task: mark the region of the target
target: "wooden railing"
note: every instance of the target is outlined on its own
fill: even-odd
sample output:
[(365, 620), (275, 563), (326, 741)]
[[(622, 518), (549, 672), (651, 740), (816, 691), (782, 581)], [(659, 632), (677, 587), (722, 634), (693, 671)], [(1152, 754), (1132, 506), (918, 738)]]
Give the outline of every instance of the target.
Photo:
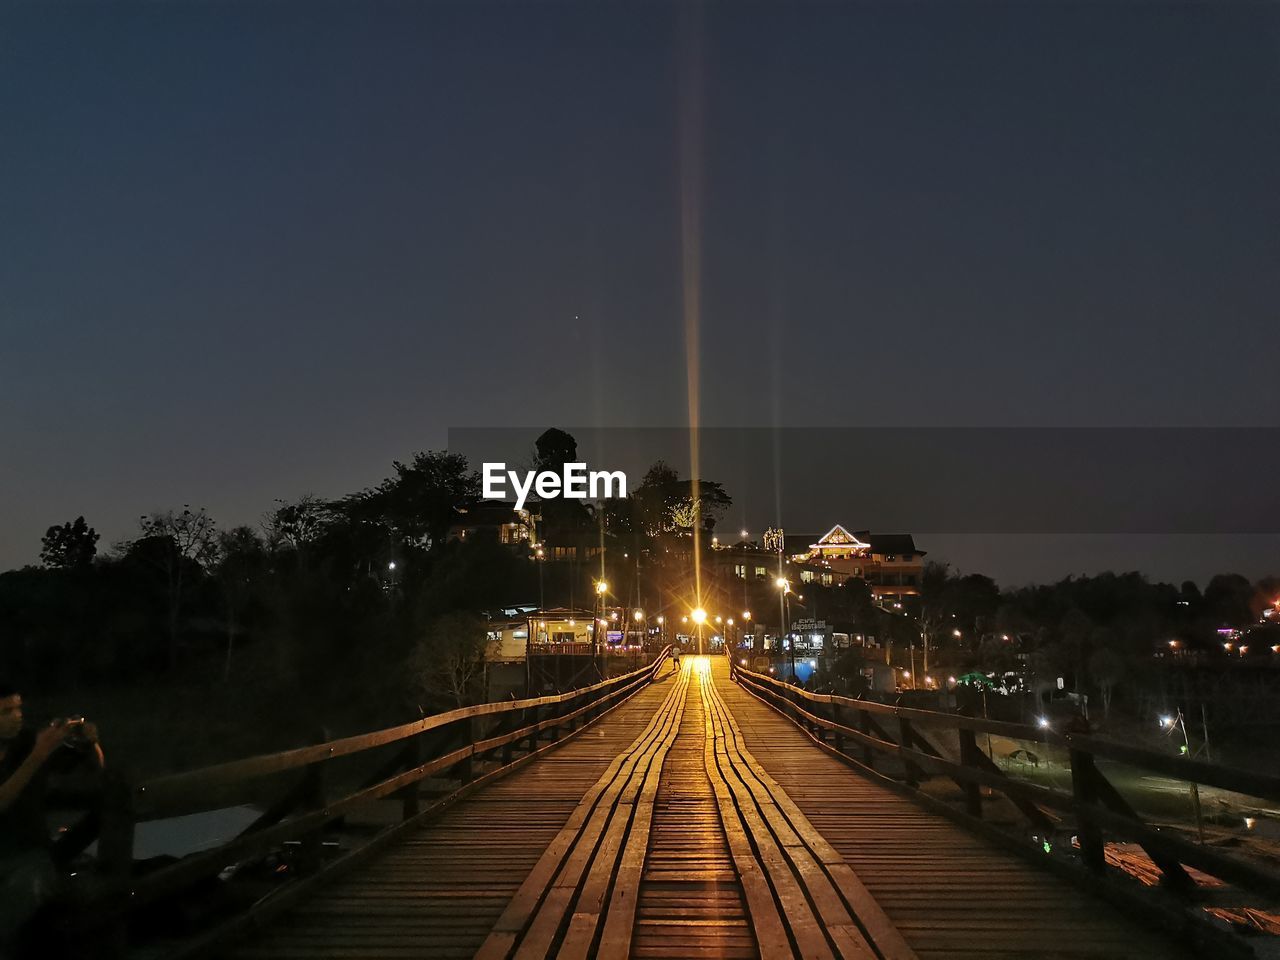
[[(902, 707), (829, 694), (814, 693), (746, 668), (730, 659), (732, 676), (743, 688), (793, 720), (824, 750), (850, 763), (875, 770), (877, 757), (897, 760), (905, 786), (916, 789), (923, 778), (934, 773), (952, 779), (963, 792), (966, 815), (982, 818), (982, 787), (1002, 792), (1034, 826), (1053, 831), (1057, 824), (1046, 811), (1060, 811), (1074, 817), (1082, 860), (1090, 870), (1100, 873), (1105, 869), (1104, 835), (1138, 843), (1162, 872), (1161, 884), (1182, 894), (1196, 887), (1184, 864), (1241, 888), (1270, 897), (1280, 896), (1280, 872), (1147, 824), (1097, 767), (1096, 759), (1106, 759), (1192, 783), (1215, 787), (1272, 801), (1280, 801), (1280, 777), (1163, 754), (1090, 736), (1083, 724), (1080, 731), (1060, 731), (957, 714)], [(977, 745), (977, 733), (1055, 744), (1069, 751), (1071, 792), (1011, 778)], [(959, 762), (944, 755), (917, 727), (954, 732)]]
[[(110, 918), (117, 929), (108, 939), (119, 953), (128, 914), (135, 909), (220, 873), (229, 866), (261, 858), (287, 843), (299, 844), (295, 871), (306, 877), (329, 869), (321, 863), (322, 831), (361, 804), (385, 798), (400, 799), (399, 822), (383, 833), (393, 834), (449, 805), (485, 783), (529, 761), (623, 702), (654, 679), (670, 653), (667, 647), (652, 663), (626, 674), (561, 694), (465, 707), (387, 729), (158, 778), (137, 784), (109, 781), (105, 796), (97, 858), (97, 876), (86, 899), (86, 915)], [(256, 820), (231, 841), (142, 874), (133, 859), (134, 837), (139, 822), (192, 814), (245, 803), (259, 804), (286, 780)], [(333, 797), (328, 772), (337, 759), (362, 757), (376, 763), (360, 784)], [(459, 784), (423, 808), (420, 787), (428, 777)]]

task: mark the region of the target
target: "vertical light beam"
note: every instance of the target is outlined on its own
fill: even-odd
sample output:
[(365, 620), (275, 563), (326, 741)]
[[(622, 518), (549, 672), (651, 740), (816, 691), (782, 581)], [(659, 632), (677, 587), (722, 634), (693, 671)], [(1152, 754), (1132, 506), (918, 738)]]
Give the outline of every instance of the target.
[(692, 543), (696, 605), (703, 607), (700, 553), (701, 511), (699, 483), (700, 471), (700, 363), (701, 225), (703, 142), (702, 12), (700, 4), (690, 3), (681, 7), (678, 32), (680, 59), (679, 113), (680, 119), (679, 161), (680, 165), (681, 200), (682, 306), (684, 325), (688, 415), (690, 446), (690, 494), (693, 505)]

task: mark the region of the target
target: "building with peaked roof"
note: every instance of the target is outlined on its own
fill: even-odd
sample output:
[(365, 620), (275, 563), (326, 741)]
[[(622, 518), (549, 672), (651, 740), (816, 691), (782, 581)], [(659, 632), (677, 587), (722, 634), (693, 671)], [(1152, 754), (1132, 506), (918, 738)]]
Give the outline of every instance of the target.
[[(864, 579), (871, 585), (873, 597), (882, 604), (901, 603), (904, 598), (918, 595), (922, 581), (925, 551), (918, 549), (911, 534), (877, 534), (864, 530), (851, 532), (841, 524), (836, 524), (826, 533), (808, 543), (806, 547), (791, 554), (792, 563), (800, 566), (800, 582), (843, 583), (852, 578)], [(793, 538), (787, 537), (789, 549)]]
[(838, 523), (821, 537), (810, 535), (784, 535), (781, 553), (747, 542), (714, 547), (706, 562), (721, 582), (737, 580), (771, 582), (781, 573), (802, 589), (805, 584), (837, 586), (855, 578), (865, 580), (871, 587), (873, 599), (889, 608), (919, 594), (923, 573), (925, 552), (917, 548), (911, 534), (878, 534), (863, 530), (852, 532)]

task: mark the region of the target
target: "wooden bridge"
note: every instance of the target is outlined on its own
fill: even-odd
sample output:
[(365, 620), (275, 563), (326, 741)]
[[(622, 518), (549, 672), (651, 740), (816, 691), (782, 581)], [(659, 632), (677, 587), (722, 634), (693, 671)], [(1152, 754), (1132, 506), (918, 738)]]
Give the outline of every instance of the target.
[[(130, 947), (127, 924), (116, 923), (115, 947), (136, 956), (376, 960), (441, 957), (848, 958), (1042, 958), (1248, 956), (1248, 945), (1206, 920), (1185, 863), (1274, 897), (1274, 873), (1146, 827), (1132, 811), (1121, 812), (1094, 766), (1088, 738), (1073, 740), (1074, 793), (1008, 781), (975, 745), (974, 730), (1028, 735), (1030, 728), (805, 693), (716, 657), (686, 657), (678, 670), (664, 655), (648, 668), (561, 696), (468, 708), (387, 731), (172, 777), (116, 793), (103, 830), (101, 859), (111, 878), (97, 900), (103, 916), (136, 916), (183, 885), (296, 840), (283, 871), (295, 879), (259, 888), (204, 934)], [(224, 804), (258, 782), (292, 773), (302, 774), (257, 824), (232, 843), (140, 875), (130, 857), (133, 825), (145, 817)], [(1003, 791), (1050, 837), (1052, 809), (1075, 811), (1081, 865), (994, 830), (981, 818), (993, 787)], [(1104, 827), (1143, 841), (1166, 882), (1151, 896), (1109, 875), (1102, 839)], [(1280, 795), (1278, 779), (1184, 762), (1198, 780)], [(382, 765), (337, 801), (329, 767), (380, 750)], [(959, 736), (959, 760), (948, 759), (918, 728), (942, 717)], [(915, 789), (929, 771), (958, 783), (958, 809)], [(325, 837), (338, 825), (365, 840), (326, 858)]]

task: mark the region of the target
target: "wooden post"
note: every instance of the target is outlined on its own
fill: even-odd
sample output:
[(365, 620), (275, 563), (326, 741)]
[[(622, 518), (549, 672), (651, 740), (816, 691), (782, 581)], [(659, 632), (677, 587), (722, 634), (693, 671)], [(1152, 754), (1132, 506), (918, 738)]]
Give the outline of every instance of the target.
[(830, 705), (829, 718), (836, 727), (834, 731), (834, 746), (837, 751), (844, 753), (845, 751), (844, 734), (840, 728), (841, 724), (841, 716), (840, 705), (837, 701), (833, 700)]
[[(401, 789), (402, 809), (402, 819), (407, 820), (418, 814), (420, 808), (419, 804), (420, 780), (415, 780)], [(422, 765), (423, 760), (423, 751), (422, 734), (410, 737), (403, 753), (404, 759), (403, 767), (406, 771)]]
[[(873, 736), (873, 725), (869, 712), (865, 710), (859, 710), (859, 724), (861, 732), (868, 736)], [(869, 768), (874, 769), (874, 758), (875, 750), (868, 744), (864, 744), (863, 749), (863, 762)]]
[[(531, 708), (531, 716), (527, 715), (527, 721), (526, 725), (534, 726), (541, 721), (543, 708), (536, 706)], [(527, 751), (531, 753), (537, 750), (540, 733), (536, 728), (529, 735), (527, 739)]]
[[(976, 736), (973, 730), (961, 727), (957, 729), (959, 739), (960, 757), (962, 765), (969, 769), (977, 769), (979, 765), (978, 757), (981, 753), (976, 741)], [(965, 795), (966, 809), (970, 815), (978, 818), (982, 818), (981, 788), (979, 784), (966, 781), (961, 785)]]
[(128, 927), (133, 861), (133, 851), (136, 822), (133, 805), (133, 794), (129, 784), (112, 772), (107, 772), (103, 780), (103, 819), (99, 837), (97, 859), (104, 881), (120, 889), (118, 906), (103, 933), (102, 948), (104, 957), (113, 958), (125, 957), (128, 949)]
[[(513, 754), (515, 746), (515, 741), (511, 741), (503, 745), (501, 753), (501, 763), (504, 767), (512, 763), (514, 758)], [(513, 719), (512, 727), (516, 727), (516, 723)]]
[(900, 745), (904, 752), (902, 757), (904, 764), (906, 784), (915, 789), (923, 777), (923, 773), (920, 769), (910, 758), (905, 755), (905, 751), (910, 749), (914, 738), (910, 721), (903, 717), (899, 717)]
[[(473, 722), (475, 718), (468, 717), (456, 722), (458, 726), (457, 743), (458, 747), (464, 747), (475, 742), (474, 727)], [(464, 760), (460, 761), (457, 768), (460, 781), (465, 784), (474, 779), (476, 773), (474, 755), (469, 755)]]
[[(308, 811), (323, 809), (325, 805), (325, 784), (324, 761), (316, 761), (307, 766), (304, 775), (302, 794), (302, 808)], [(302, 838), (297, 863), (299, 872), (305, 874), (315, 872), (321, 865), (321, 849), (324, 825)]]
[(1071, 768), (1073, 794), (1076, 806), (1077, 828), (1083, 860), (1088, 868), (1100, 874), (1105, 868), (1105, 855), (1102, 835), (1097, 826), (1080, 813), (1082, 805), (1091, 805), (1096, 802), (1096, 779), (1098, 775), (1092, 755), (1084, 751), (1071, 748), (1069, 752)]

